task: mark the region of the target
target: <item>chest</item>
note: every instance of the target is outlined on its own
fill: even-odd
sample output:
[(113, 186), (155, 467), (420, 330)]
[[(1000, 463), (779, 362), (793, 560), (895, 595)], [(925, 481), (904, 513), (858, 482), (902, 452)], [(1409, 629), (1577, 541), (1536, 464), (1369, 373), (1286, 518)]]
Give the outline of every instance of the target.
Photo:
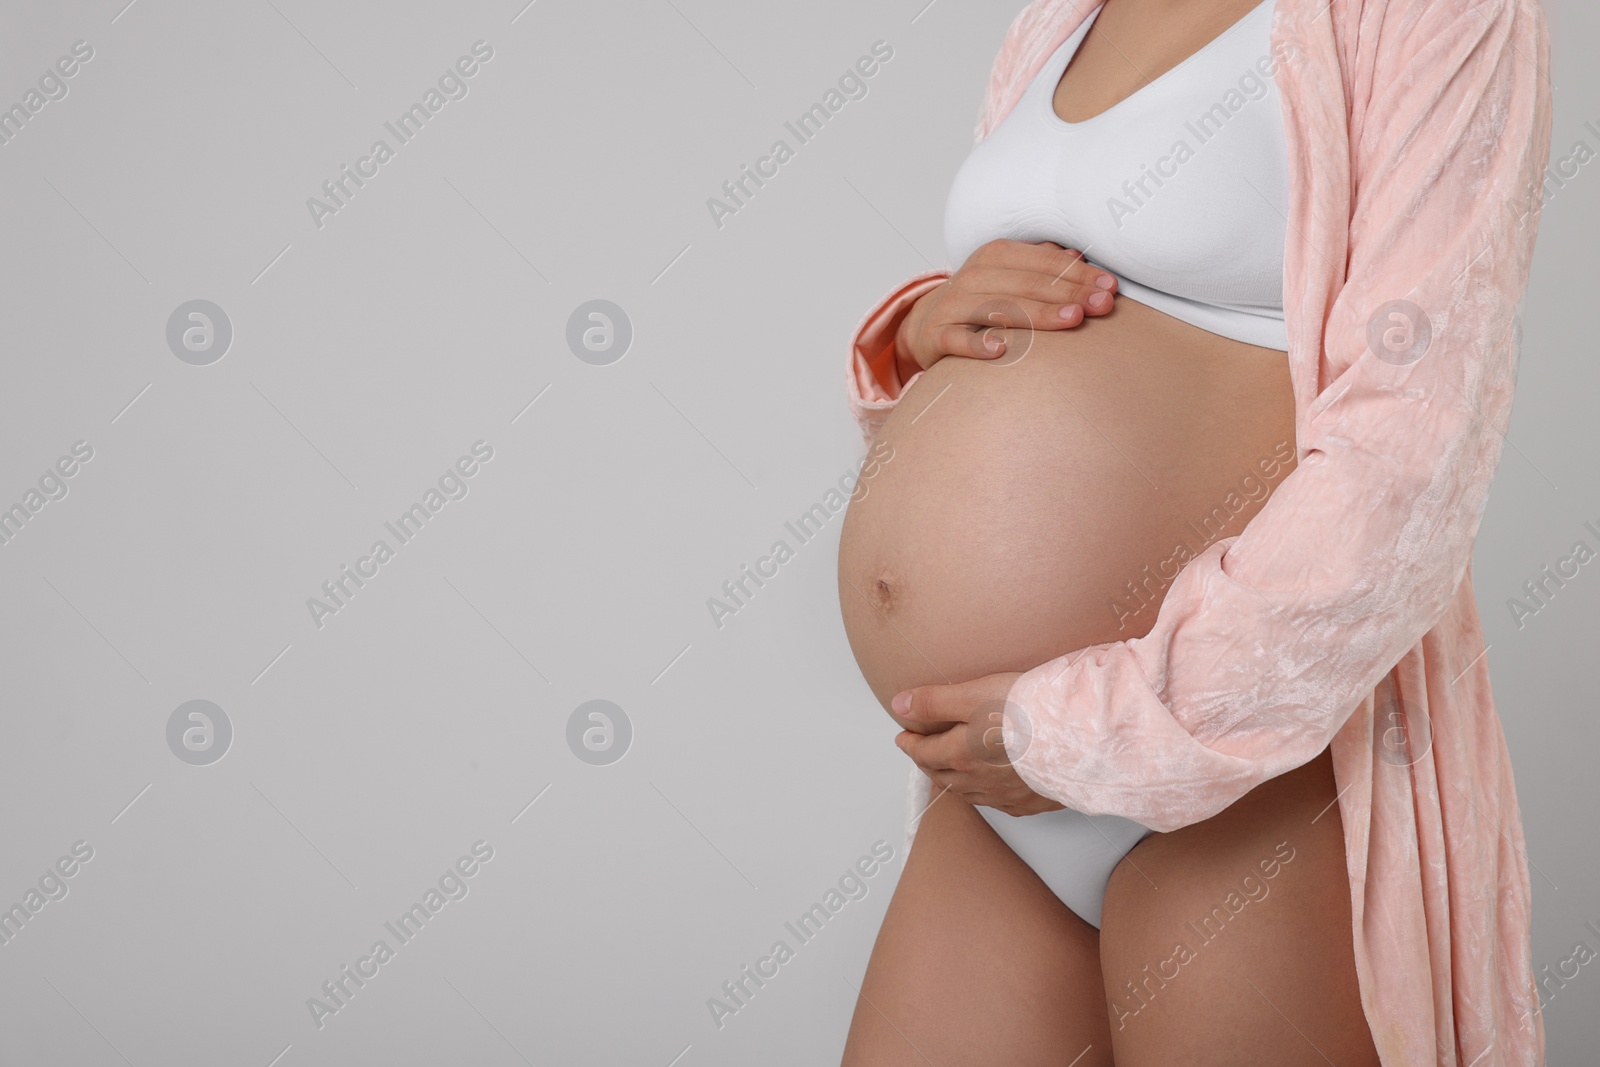
[(1261, 3), (1257, 0), (1108, 0), (1101, 8), (1056, 83), (1052, 99), (1053, 112), (1065, 122), (1081, 123), (1110, 109), (1204, 49), (1236, 25)]
[[(1134, 18), (1150, 0), (1111, 0), (1094, 11), (1050, 55), (1004, 120), (975, 148), (955, 178), (946, 206), (945, 237), (951, 264), (960, 265), (980, 243), (997, 237), (1074, 246), (1125, 280), (1191, 300), (1279, 309), (1287, 203), (1287, 164), (1271, 43), (1272, 0), (1258, 2), (1229, 24), (1234, 9), (1206, 6), (1224, 26), (1209, 42), (1190, 32), (1177, 45), (1147, 44), (1130, 53), (1143, 24)], [(1150, 77), (1126, 94), (1128, 78), (1141, 76), (1120, 52), (1142, 61)], [(1097, 67), (1077, 64), (1099, 40)], [(1121, 30), (1102, 29), (1123, 3)], [(1102, 69), (1117, 72), (1120, 81), (1096, 82)], [(1158, 72), (1155, 68), (1176, 55), (1177, 62)]]

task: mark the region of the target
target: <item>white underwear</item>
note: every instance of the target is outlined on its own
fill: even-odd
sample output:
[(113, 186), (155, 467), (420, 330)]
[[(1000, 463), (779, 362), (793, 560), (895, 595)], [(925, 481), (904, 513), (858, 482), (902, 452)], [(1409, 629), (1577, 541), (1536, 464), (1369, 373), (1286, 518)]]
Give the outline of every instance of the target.
[(993, 808), (980, 806), (976, 808), (994, 830), (1072, 911), (1098, 930), (1106, 888), (1113, 870), (1127, 852), (1153, 831), (1141, 824), (1115, 815), (1086, 815), (1071, 808), (1020, 817), (1011, 816)]

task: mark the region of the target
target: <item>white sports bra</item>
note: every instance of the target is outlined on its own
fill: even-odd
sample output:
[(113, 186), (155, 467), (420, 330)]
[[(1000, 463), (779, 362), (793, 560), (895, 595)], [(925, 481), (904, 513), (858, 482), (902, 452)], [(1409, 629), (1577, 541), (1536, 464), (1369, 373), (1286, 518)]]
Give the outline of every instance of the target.
[(1077, 124), (1057, 116), (1052, 102), (1059, 80), (1101, 8), (1097, 7), (1054, 53), (1001, 124), (974, 148), (954, 178), (945, 209), (945, 243), (952, 270), (988, 240), (1048, 241), (1083, 251), (1089, 260), (1119, 277), (1118, 292), (1212, 333), (1256, 345), (1286, 351), (1282, 290), (1287, 200), (1287, 160), (1270, 37), (1274, 0), (1263, 1), (1220, 36), (1110, 109)]

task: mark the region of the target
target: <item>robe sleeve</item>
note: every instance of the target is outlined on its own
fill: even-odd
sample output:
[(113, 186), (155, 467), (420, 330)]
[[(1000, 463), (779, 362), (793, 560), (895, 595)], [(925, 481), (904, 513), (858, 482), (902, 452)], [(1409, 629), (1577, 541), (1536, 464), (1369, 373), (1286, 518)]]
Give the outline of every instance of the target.
[(896, 364), (895, 334), (909, 309), (919, 297), (943, 283), (953, 272), (939, 267), (922, 272), (903, 282), (868, 311), (854, 330), (846, 370), (846, 393), (851, 412), (861, 428), (864, 440), (869, 445), (906, 389), (921, 376), (919, 371), (903, 384), (899, 379)]
[[(1002, 737), (1019, 775), (1035, 792), (1087, 813), (1112, 813), (1165, 832), (1209, 818), (1259, 784), (1314, 758), (1379, 682), (1443, 615), (1463, 581), (1510, 415), (1520, 335), (1521, 302), (1537, 226), (1540, 182), (1549, 147), (1547, 45), (1537, 4), (1516, 0), (1468, 6), (1403, 0), (1382, 7), (1384, 24), (1357, 70), (1345, 175), (1340, 158), (1301, 159), (1350, 192), (1344, 197), (1310, 196), (1289, 229), (1305, 243), (1290, 256), (1304, 266), (1286, 276), (1303, 308), (1320, 308), (1322, 387), (1297, 416), (1299, 463), (1240, 534), (1211, 544), (1176, 575), (1148, 635), (1074, 651), (1024, 673), (1012, 686)], [(1300, 151), (1336, 157), (1344, 138), (1301, 126)], [(1471, 664), (1445, 664), (1450, 677)], [(1334, 236), (1309, 248), (1309, 235)]]

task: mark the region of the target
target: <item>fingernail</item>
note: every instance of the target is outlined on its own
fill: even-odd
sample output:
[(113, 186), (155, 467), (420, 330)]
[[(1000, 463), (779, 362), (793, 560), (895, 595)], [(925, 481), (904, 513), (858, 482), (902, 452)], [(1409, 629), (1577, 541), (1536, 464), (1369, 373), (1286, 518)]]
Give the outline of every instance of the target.
[(993, 337), (986, 337), (984, 341), (984, 348), (991, 353), (998, 353), (1003, 342)]
[(1070, 304), (1059, 309), (1059, 317), (1063, 320), (1070, 320), (1079, 310), (1079, 306), (1075, 304)]
[(1102, 274), (1097, 277), (1095, 285), (1099, 288), (1105, 290), (1112, 288), (1115, 283), (1114, 277), (1109, 274)]
[(894, 711), (903, 714), (909, 713), (911, 706), (911, 693), (909, 691), (899, 693), (892, 699), (891, 706)]
[(1107, 292), (1099, 292), (1088, 298), (1088, 305), (1095, 310), (1104, 310), (1110, 306), (1112, 298)]

